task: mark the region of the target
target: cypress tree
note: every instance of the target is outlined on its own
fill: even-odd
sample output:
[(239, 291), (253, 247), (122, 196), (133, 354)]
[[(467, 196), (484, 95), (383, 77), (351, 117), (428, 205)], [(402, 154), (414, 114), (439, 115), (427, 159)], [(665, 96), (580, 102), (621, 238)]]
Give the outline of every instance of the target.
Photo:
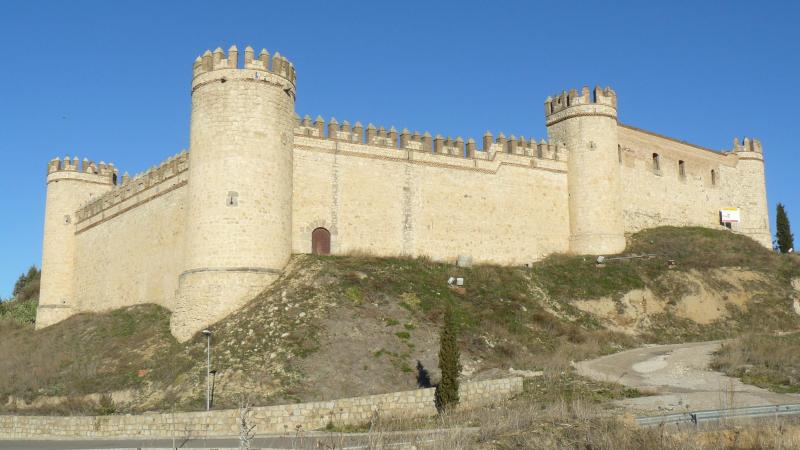
[(441, 380), (436, 388), (435, 395), (436, 408), (440, 413), (448, 410), (456, 405), (459, 400), (459, 384), (458, 377), (461, 370), (460, 359), (460, 354), (458, 346), (458, 330), (452, 308), (448, 307), (445, 311), (443, 327), (440, 334), (439, 366), (441, 373)]
[(794, 248), (793, 238), (788, 217), (785, 210), (785, 206), (780, 203), (777, 204), (776, 225), (777, 230), (776, 235), (779, 249), (783, 253), (787, 253), (789, 250)]

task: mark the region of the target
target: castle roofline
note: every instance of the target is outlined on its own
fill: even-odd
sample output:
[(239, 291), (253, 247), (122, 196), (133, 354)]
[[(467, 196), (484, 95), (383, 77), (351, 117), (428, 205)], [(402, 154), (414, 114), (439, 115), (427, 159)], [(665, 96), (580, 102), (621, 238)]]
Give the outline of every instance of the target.
[(726, 156), (729, 152), (715, 150), (682, 140), (644, 129), (630, 125), (618, 122), (618, 126), (640, 132), (668, 140), (685, 145), (701, 150), (712, 153), (719, 156)]

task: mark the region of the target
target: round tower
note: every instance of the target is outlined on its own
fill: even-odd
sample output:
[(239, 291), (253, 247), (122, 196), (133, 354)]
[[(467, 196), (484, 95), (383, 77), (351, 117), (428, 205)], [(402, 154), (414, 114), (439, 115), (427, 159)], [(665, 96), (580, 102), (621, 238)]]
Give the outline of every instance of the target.
[(579, 254), (612, 254), (622, 252), (626, 247), (621, 199), (620, 169), (618, 157), (617, 106), (616, 93), (609, 88), (601, 89), (597, 87), (592, 92), (585, 86), (580, 94), (575, 89), (547, 99), (545, 103), (545, 116), (549, 140), (553, 143), (566, 145), (568, 153), (568, 175), (570, 236), (570, 251)]
[(37, 329), (45, 327), (61, 321), (77, 312), (79, 305), (75, 304), (74, 268), (75, 236), (77, 219), (76, 212), (83, 205), (113, 188), (116, 181), (116, 171), (112, 165), (97, 164), (84, 160), (81, 168), (78, 158), (65, 157), (63, 161), (57, 158), (48, 163), (47, 185), (42, 253), (40, 294), (35, 325)]
[(736, 189), (736, 198), (740, 199), (739, 207), (742, 211), (738, 231), (749, 236), (766, 247), (772, 250), (772, 237), (770, 225), (766, 191), (764, 162), (762, 146), (760, 141), (756, 139), (751, 140), (746, 137), (740, 144), (738, 138), (734, 140), (733, 152), (738, 158), (736, 169), (736, 176), (735, 187), (731, 186), (731, 189)]
[(220, 47), (213, 52), (207, 51), (195, 61), (193, 70), (190, 136), (185, 265), (179, 280), (177, 303), (171, 322), (172, 334), (182, 341), (233, 311), (273, 282), (289, 260), (291, 249), (293, 140), (295, 89), (295, 71), (293, 65), (276, 52), (272, 57), (263, 49), (257, 56), (250, 47), (245, 48), (243, 68), (238, 66), (238, 50), (233, 45), (226, 56)]

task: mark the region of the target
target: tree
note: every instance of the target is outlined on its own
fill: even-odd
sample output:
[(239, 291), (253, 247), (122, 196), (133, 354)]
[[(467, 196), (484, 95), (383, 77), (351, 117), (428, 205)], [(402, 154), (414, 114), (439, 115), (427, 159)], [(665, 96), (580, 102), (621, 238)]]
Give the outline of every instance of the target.
[(26, 301), (34, 299), (38, 299), (40, 284), (40, 280), (41, 274), (39, 269), (35, 266), (31, 266), (27, 272), (20, 275), (15, 284), (12, 294), (13, 299), (21, 301)]
[(794, 248), (793, 238), (788, 217), (785, 210), (785, 206), (780, 203), (777, 204), (776, 225), (777, 231), (776, 235), (779, 249), (783, 253), (789, 252), (789, 250)]
[(448, 307), (445, 311), (442, 330), (440, 334), (439, 366), (441, 373), (441, 380), (436, 388), (435, 395), (436, 408), (440, 412), (444, 412), (455, 406), (459, 400), (459, 384), (458, 377), (461, 371), (460, 356), (460, 352), (458, 346), (458, 330), (452, 308)]

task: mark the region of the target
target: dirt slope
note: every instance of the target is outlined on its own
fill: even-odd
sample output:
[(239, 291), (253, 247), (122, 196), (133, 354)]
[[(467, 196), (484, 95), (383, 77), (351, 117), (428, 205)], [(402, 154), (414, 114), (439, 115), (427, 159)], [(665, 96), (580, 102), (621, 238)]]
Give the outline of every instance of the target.
[[(438, 350), (438, 325), (444, 307), (453, 307), (461, 325), (461, 346), (465, 380), (505, 375), (512, 369), (566, 370), (576, 361), (650, 342), (666, 343), (721, 338), (754, 329), (793, 330), (800, 324), (792, 305), (791, 278), (800, 276), (800, 261), (767, 251), (750, 239), (719, 230), (660, 228), (632, 235), (626, 255), (651, 254), (655, 257), (611, 261), (599, 269), (591, 257), (556, 255), (527, 268), (486, 266), (461, 268), (424, 259), (376, 258), (360, 255), (325, 257), (296, 255), (280, 280), (240, 310), (214, 325), (215, 402), (218, 407), (235, 405), (243, 395), (260, 404), (342, 397), (411, 388), (437, 380), (436, 357)], [(6, 410), (67, 412), (128, 411), (202, 408), (205, 383), (205, 339), (201, 336), (180, 345), (168, 333), (168, 311), (155, 306), (140, 306), (103, 314), (80, 315), (36, 333), (28, 326), (0, 323), (0, 374), (0, 402)], [(449, 288), (446, 281), (452, 275), (466, 278), (463, 291)], [(99, 393), (114, 393), (113, 402), (100, 400)], [(667, 269), (667, 259), (676, 261), (675, 269)]]

